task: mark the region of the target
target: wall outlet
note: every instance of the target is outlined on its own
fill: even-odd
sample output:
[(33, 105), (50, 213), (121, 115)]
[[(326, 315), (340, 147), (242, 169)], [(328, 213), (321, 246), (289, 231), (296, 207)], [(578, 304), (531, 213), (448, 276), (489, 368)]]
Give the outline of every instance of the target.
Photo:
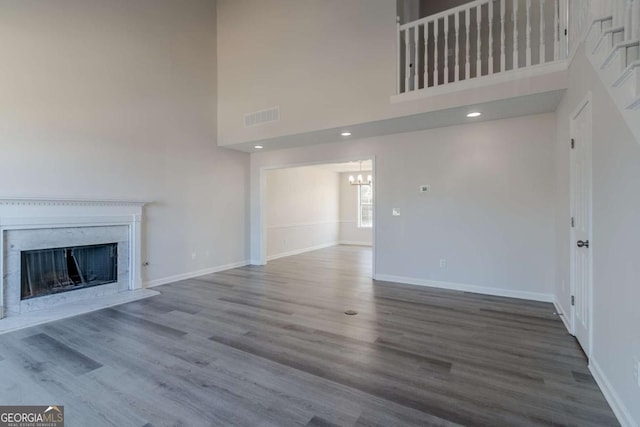
[(421, 185), (419, 188), (420, 193), (427, 193), (431, 191), (431, 185)]
[(440, 259), (440, 268), (446, 268), (447, 266), (447, 260), (445, 259)]
[(400, 209), (398, 208), (393, 208), (392, 211), (392, 215), (395, 216), (400, 216)]

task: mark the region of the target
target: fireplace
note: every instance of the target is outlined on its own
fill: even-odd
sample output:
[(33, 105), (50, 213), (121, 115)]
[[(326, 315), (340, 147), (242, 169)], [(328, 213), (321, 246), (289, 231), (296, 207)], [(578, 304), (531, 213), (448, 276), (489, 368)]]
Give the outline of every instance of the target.
[(118, 264), (118, 243), (105, 244), (21, 251), (21, 300), (117, 282), (118, 278), (117, 270)]
[[(20, 198), (0, 198), (0, 330), (5, 317), (15, 319), (5, 324), (20, 324), (20, 316), (25, 315), (25, 319), (36, 319), (68, 313), (75, 309), (65, 307), (96, 306), (130, 298), (124, 295), (142, 288), (140, 247), (142, 208), (146, 202), (109, 200), (87, 200)], [(29, 317), (31, 311), (39, 312)]]

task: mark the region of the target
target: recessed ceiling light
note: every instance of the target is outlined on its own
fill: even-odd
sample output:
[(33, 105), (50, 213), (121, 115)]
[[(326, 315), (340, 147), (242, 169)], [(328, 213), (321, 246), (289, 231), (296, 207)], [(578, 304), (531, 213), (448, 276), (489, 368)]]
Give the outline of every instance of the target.
[(467, 117), (472, 118), (478, 117), (481, 116), (482, 113), (478, 112), (472, 112), (467, 114)]
[(341, 135), (341, 136), (348, 137), (346, 136), (351, 136), (352, 134), (351, 132), (345, 131), (346, 132), (342, 132)]
[(265, 148), (261, 145), (255, 145), (254, 148), (257, 149), (262, 149)]

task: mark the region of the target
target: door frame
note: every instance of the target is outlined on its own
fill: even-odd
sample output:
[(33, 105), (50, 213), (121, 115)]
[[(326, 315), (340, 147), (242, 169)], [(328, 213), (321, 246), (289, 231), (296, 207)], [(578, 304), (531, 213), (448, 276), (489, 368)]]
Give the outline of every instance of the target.
[[(587, 192), (590, 196), (588, 209), (589, 213), (589, 226), (588, 231), (590, 244), (592, 244), (593, 236), (593, 171), (592, 158), (593, 136), (593, 110), (592, 93), (589, 91), (585, 97), (577, 106), (570, 115), (570, 138), (575, 138), (576, 131), (575, 126), (576, 119), (588, 104), (591, 106), (591, 143), (589, 147), (589, 179), (587, 187)], [(588, 327), (588, 348), (583, 348), (587, 357), (591, 358), (593, 343), (593, 250), (591, 246), (588, 252), (589, 264), (587, 294), (588, 315), (587, 319)], [(577, 288), (575, 278), (576, 233), (574, 227), (570, 226), (570, 267), (569, 271), (570, 283), (570, 297), (575, 296)], [(570, 165), (569, 187), (570, 199), (570, 216), (575, 216), (574, 208), (576, 195), (574, 193), (574, 187), (573, 183), (575, 166), (574, 153), (572, 149), (570, 149), (569, 161)], [(571, 329), (570, 333), (575, 336), (577, 323), (575, 306), (570, 302), (570, 321)]]
[(371, 160), (372, 164), (372, 175), (374, 184), (373, 189), (373, 207), (372, 230), (372, 266), (371, 277), (376, 278), (376, 246), (377, 224), (377, 204), (376, 189), (377, 177), (376, 156), (371, 154), (367, 154), (359, 156), (353, 156), (305, 162), (298, 162), (264, 166), (259, 168), (259, 196), (258, 217), (255, 223), (257, 227), (259, 240), (257, 247), (259, 255), (253, 263), (259, 265), (267, 265), (266, 236), (267, 231), (266, 222), (266, 174), (268, 170), (283, 169), (337, 163), (345, 163), (355, 161)]

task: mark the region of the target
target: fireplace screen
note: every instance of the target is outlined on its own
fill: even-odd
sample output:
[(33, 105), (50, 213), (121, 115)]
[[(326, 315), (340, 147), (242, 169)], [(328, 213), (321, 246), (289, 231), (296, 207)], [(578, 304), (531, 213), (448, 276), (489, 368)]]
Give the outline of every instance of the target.
[(109, 244), (25, 251), (21, 252), (21, 299), (25, 299), (110, 283), (117, 282), (117, 242)]

